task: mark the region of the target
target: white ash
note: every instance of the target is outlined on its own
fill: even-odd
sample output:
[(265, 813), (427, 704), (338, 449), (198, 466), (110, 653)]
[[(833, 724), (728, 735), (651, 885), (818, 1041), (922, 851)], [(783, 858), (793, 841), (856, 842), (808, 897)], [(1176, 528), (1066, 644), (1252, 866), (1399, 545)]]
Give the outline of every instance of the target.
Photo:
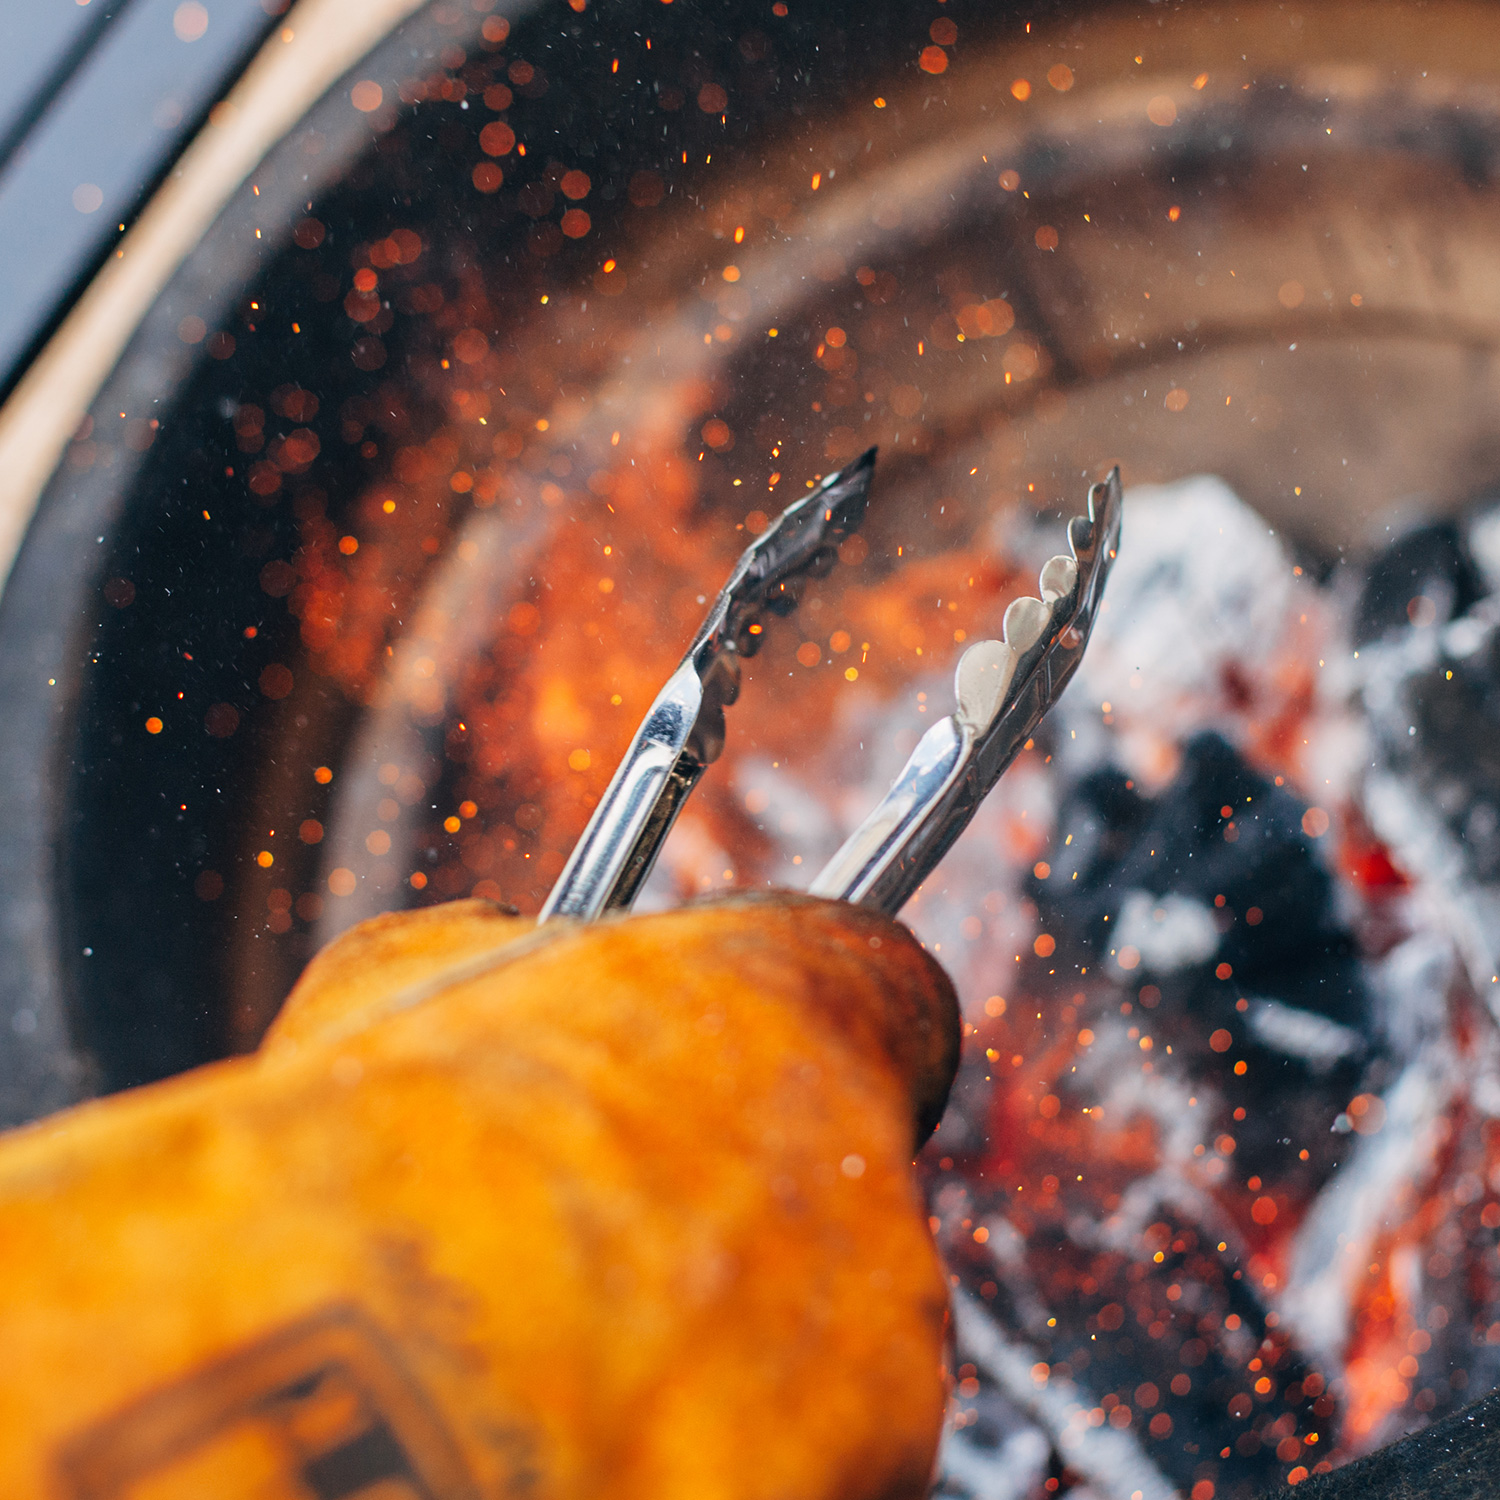
[(1279, 1301), (1284, 1317), (1290, 1317), (1301, 1341), (1331, 1368), (1342, 1366), (1350, 1334), (1350, 1312), (1357, 1288), (1366, 1275), (1373, 1246), (1390, 1223), (1393, 1210), (1408, 1190), (1427, 1179), (1446, 1137), (1441, 1124), (1453, 1091), (1452, 1069), (1435, 1048), (1409, 1066), (1384, 1096), (1386, 1119), (1382, 1130), (1372, 1136), (1347, 1135), (1349, 1156), (1316, 1199), (1294, 1242), (1290, 1274)]
[(1246, 1019), (1252, 1035), (1263, 1044), (1287, 1055), (1297, 1057), (1309, 1063), (1316, 1072), (1325, 1072), (1341, 1059), (1357, 1055), (1364, 1049), (1365, 1042), (1358, 1032), (1317, 1013), (1272, 999), (1250, 999)]
[[(1176, 767), (1170, 749), (1201, 729), (1214, 728), (1235, 744), (1246, 711), (1230, 686), (1241, 683), (1253, 693), (1274, 671), (1287, 632), (1294, 578), (1285, 550), (1263, 521), (1217, 478), (1201, 476), (1170, 485), (1135, 487), (1126, 494), (1121, 547), (1087, 654), (1065, 698), (1067, 729), (1089, 744), (1078, 748), (1080, 759), (1110, 757), (1150, 784), (1160, 784)], [(1101, 723), (1102, 703), (1112, 704), (1113, 733)]]
[(1068, 1380), (1055, 1378), (1040, 1386), (1031, 1375), (1038, 1351), (1006, 1336), (979, 1303), (960, 1290), (953, 1296), (952, 1309), (957, 1340), (976, 1365), (1047, 1433), (1060, 1456), (1106, 1500), (1181, 1500), (1176, 1490), (1147, 1455), (1134, 1432), (1090, 1426), (1086, 1417), (1095, 1400), (1092, 1393)]
[[(1053, 1444), (1040, 1428), (1028, 1423), (1017, 1423), (1003, 1432), (1000, 1442), (992, 1448), (982, 1448), (971, 1430), (955, 1428), (951, 1423), (945, 1428), (938, 1460), (939, 1486), (934, 1492), (934, 1500), (963, 1496), (973, 1500), (1023, 1500), (1037, 1490), (1045, 1479)], [(1080, 1491), (1070, 1490), (1070, 1500), (1081, 1500)]]
[(1384, 1043), (1399, 1059), (1412, 1060), (1443, 1036), (1448, 1022), (1448, 1000), (1454, 985), (1458, 963), (1453, 943), (1444, 937), (1442, 930), (1425, 926), (1369, 966), (1370, 987), (1377, 1004), (1377, 1023)]
[(1200, 902), (1174, 893), (1158, 897), (1146, 891), (1134, 890), (1124, 893), (1117, 919), (1118, 929), (1113, 937), (1118, 950), (1133, 947), (1141, 964), (1157, 973), (1167, 973), (1205, 961), (1218, 947), (1220, 936), (1212, 908)]
[(1483, 512), (1469, 525), (1467, 539), (1470, 550), (1480, 568), (1491, 591), (1500, 593), (1500, 506)]

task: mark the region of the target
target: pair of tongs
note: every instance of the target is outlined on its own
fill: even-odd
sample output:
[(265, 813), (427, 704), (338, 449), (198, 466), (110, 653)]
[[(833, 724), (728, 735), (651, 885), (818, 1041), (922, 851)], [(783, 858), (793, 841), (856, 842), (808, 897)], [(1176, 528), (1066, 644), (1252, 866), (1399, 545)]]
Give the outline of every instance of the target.
[[(810, 893), (847, 900), (894, 916), (943, 857), (1062, 692), (1082, 659), (1119, 541), (1122, 504), (1119, 470), (1089, 490), (1087, 517), (1073, 517), (1068, 530), (1071, 556), (1053, 556), (1040, 571), (1040, 596), (1015, 599), (1004, 614), (1003, 639), (980, 641), (964, 652), (956, 670), (956, 712), (928, 729), (888, 793), (812, 882)], [(739, 657), (753, 655), (764, 639), (765, 615), (793, 611), (808, 577), (824, 576), (837, 562), (837, 548), (863, 521), (874, 467), (874, 448), (790, 507), (745, 551), (681, 663), (653, 704), (539, 915), (589, 918), (632, 905), (689, 793), (724, 746), (724, 710), (739, 694)]]

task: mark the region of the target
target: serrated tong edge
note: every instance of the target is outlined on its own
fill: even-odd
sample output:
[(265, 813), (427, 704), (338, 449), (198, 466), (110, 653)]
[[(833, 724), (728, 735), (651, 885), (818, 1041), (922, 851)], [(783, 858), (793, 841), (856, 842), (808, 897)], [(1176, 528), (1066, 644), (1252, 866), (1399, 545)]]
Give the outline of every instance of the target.
[(895, 915), (950, 848), (1066, 686), (1082, 659), (1120, 539), (1123, 494), (1117, 467), (1106, 480), (1090, 487), (1087, 516), (1073, 516), (1067, 531), (1071, 556), (1054, 556), (1040, 569), (1039, 597), (1018, 597), (1005, 610), (1001, 639), (977, 642), (963, 653), (955, 672), (956, 711), (927, 730), (884, 798), (848, 838), (810, 885), (811, 894), (842, 899)]
[(724, 742), (724, 709), (735, 702), (740, 688), (740, 658), (754, 656), (764, 639), (764, 614), (790, 615), (808, 578), (824, 576), (836, 564), (838, 545), (858, 529), (866, 510), (876, 454), (873, 447), (852, 464), (826, 477), (811, 493), (791, 505), (741, 555), (676, 670), (657, 695), (541, 910), (539, 923), (557, 915), (591, 919), (612, 908), (628, 907), (644, 882), (680, 810), (708, 766), (721, 754)]

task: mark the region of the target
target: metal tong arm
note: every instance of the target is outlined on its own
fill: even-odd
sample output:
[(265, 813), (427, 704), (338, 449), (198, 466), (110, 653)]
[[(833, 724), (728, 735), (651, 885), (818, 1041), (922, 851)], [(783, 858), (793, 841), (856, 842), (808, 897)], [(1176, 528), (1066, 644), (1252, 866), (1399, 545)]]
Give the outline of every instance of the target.
[(847, 468), (826, 477), (814, 491), (793, 504), (744, 551), (680, 663), (651, 706), (540, 913), (539, 922), (560, 915), (591, 919), (610, 909), (631, 906), (682, 807), (705, 770), (723, 752), (725, 710), (739, 695), (741, 658), (753, 656), (763, 642), (765, 613), (787, 616), (796, 608), (808, 578), (825, 576), (836, 565), (838, 545), (857, 530), (865, 515), (876, 453), (873, 447)]
[(980, 641), (963, 654), (956, 671), (956, 712), (928, 729), (886, 796), (846, 841), (811, 884), (811, 894), (844, 899), (894, 916), (941, 860), (1064, 689), (1082, 659), (1120, 538), (1122, 495), (1118, 468), (1089, 490), (1088, 517), (1074, 517), (1069, 526), (1070, 556), (1055, 556), (1041, 569), (1040, 597), (1013, 600), (1004, 617), (1002, 641)]

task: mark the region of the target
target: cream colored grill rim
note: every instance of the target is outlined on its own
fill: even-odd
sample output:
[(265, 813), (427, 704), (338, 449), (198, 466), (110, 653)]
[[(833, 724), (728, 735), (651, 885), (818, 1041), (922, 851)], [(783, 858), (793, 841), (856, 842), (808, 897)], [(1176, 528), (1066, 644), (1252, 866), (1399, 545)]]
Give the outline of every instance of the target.
[(421, 6), (422, 0), (299, 0), (270, 36), (122, 240), (115, 253), (88, 286), (0, 410), (0, 588), (8, 578), (36, 506), (69, 441), (152, 304), (216, 218), (274, 144), (289, 132), (319, 98), (393, 29)]

